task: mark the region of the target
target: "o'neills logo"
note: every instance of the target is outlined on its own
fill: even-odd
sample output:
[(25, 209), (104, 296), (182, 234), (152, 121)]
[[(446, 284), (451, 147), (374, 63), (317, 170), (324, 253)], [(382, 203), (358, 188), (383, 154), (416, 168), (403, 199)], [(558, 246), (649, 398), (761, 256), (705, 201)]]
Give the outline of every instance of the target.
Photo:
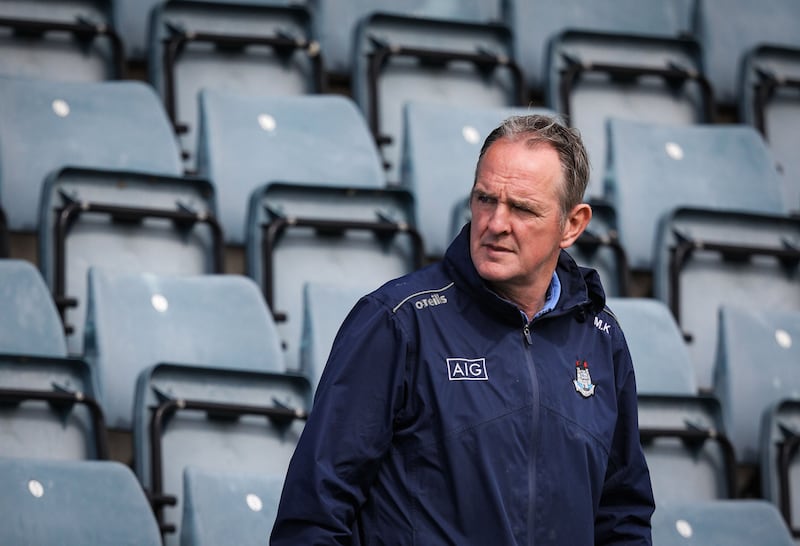
[(414, 304), (417, 309), (422, 309), (439, 305), (447, 303), (447, 299), (445, 295), (434, 294), (433, 296), (420, 300), (416, 301)]

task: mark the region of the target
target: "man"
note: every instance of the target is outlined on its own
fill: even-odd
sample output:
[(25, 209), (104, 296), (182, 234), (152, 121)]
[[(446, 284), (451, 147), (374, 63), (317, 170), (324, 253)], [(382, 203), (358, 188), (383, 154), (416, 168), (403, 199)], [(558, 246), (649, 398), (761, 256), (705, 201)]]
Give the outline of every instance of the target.
[(443, 262), (390, 282), (361, 300), (350, 313), (337, 336), (317, 392), (314, 407), (289, 468), (271, 542), (274, 546), (329, 544), (455, 546), (533, 545), (650, 544), (650, 519), (654, 506), (649, 476), (639, 441), (634, 373), (626, 343), (614, 316), (604, 308), (605, 297), (596, 272), (578, 267), (565, 251), (578, 237), (591, 219), (591, 207), (581, 202), (588, 178), (586, 151), (576, 133), (546, 117), (533, 115), (510, 118), (488, 136), (479, 156), (471, 199), (472, 218), (448, 249)]

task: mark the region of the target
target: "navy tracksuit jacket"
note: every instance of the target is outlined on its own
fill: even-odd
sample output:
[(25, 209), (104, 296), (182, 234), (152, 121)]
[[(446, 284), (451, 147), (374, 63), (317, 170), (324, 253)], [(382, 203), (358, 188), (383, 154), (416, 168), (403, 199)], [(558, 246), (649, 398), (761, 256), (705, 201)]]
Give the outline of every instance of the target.
[(340, 330), (316, 394), (314, 406), (289, 468), (271, 541), (272, 546), (332, 544), (454, 546), (650, 544), (650, 519), (654, 506), (649, 475), (639, 441), (634, 373), (626, 342), (614, 316), (604, 309), (604, 295), (596, 272), (580, 267), (563, 251), (556, 270), (562, 289), (556, 308), (527, 324), (518, 308), (486, 289), (469, 256), (469, 229), (465, 228), (448, 250), (443, 262), (390, 282), (358, 302)]

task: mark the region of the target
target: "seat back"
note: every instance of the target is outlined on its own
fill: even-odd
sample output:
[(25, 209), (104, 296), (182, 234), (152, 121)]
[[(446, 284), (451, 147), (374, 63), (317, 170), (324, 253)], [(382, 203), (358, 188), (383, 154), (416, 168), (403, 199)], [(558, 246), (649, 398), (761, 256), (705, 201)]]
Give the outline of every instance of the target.
[(795, 399), (782, 399), (766, 409), (760, 424), (761, 428), (759, 440), (759, 461), (762, 496), (777, 506), (795, 537), (800, 533), (800, 471), (800, 460), (797, 456), (797, 447), (800, 443), (800, 401)]
[(297, 5), (278, 5), (267, 2), (255, 3), (210, 2), (191, 0), (169, 0), (158, 3), (151, 11), (148, 52), (149, 80), (159, 93), (177, 132), (186, 159), (185, 166), (190, 172), (196, 168), (196, 146), (198, 135), (198, 95), (204, 88), (253, 95), (299, 95), (323, 91), (322, 69), (319, 44), (311, 38), (310, 15), (304, 7)]
[(549, 45), (546, 62), (547, 81), (545, 105), (562, 114), (572, 127), (579, 129), (592, 166), (586, 198), (602, 198), (604, 194), (602, 179), (607, 152), (605, 123), (608, 118), (617, 118), (682, 125), (713, 122), (714, 114), (713, 93), (703, 73), (698, 43), (690, 39), (573, 31), (567, 31), (553, 37)]
[(181, 546), (208, 546), (231, 543), (241, 546), (262, 546), (269, 538), (275, 519), (284, 481), (283, 475), (270, 475), (225, 471), (214, 471), (192, 467), (187, 467), (184, 474), (183, 509), (181, 529)]
[(285, 370), (275, 326), (257, 286), (248, 277), (233, 275), (161, 276), (150, 274), (138, 274), (93, 268), (89, 270), (87, 319), (85, 331), (85, 357), (96, 372), (100, 397), (110, 427), (130, 431), (136, 378), (143, 369), (161, 362), (172, 362), (243, 370), (280, 371)]
[(760, 438), (761, 417), (778, 402), (787, 399), (800, 400), (800, 382), (797, 378), (797, 364), (800, 360), (800, 308), (793, 311), (765, 310), (753, 310), (736, 304), (722, 306), (719, 311), (719, 341), (714, 372), (714, 391), (722, 403), (726, 427), (735, 446), (738, 460), (744, 463), (757, 464), (760, 459)]
[(127, 171), (114, 171), (95, 169), (64, 168), (48, 175), (42, 190), (39, 231), (39, 266), (52, 292), (66, 328), (69, 353), (79, 355), (83, 353), (83, 329), (85, 320), (87, 271), (91, 267), (108, 267), (126, 271), (176, 275), (195, 275), (221, 272), (223, 268), (223, 237), (216, 219), (213, 187), (204, 180)]
[(527, 96), (521, 71), (511, 58), (511, 37), (507, 27), (495, 24), (481, 24), (397, 16), (378, 13), (362, 20), (356, 30), (354, 66), (351, 80), (353, 95), (369, 123), (372, 131), (380, 146), (389, 183), (399, 182), (403, 132), (403, 107), (409, 101), (432, 102), (443, 104), (482, 107), (507, 107), (527, 105)]
[(333, 185), (363, 188), (379, 188), (386, 185), (377, 150), (362, 115), (350, 100), (342, 96), (325, 95), (286, 97), (250, 97), (208, 90), (202, 93), (200, 99), (200, 140), (198, 152), (198, 171), (216, 186), (220, 218), (228, 243), (240, 245), (245, 243), (245, 220), (250, 192), (267, 183), (275, 181), (311, 185)]
[(4, 485), (0, 490), (0, 509), (4, 515), (4, 523), (0, 528), (0, 542), (7, 544), (62, 544), (66, 545), (105, 544), (156, 546), (161, 544), (155, 520), (143, 492), (132, 471), (118, 462), (102, 461), (48, 461), (32, 459), (0, 459), (0, 479)]
[(689, 544), (745, 546), (756, 544), (768, 544), (772, 546), (790, 546), (795, 543), (778, 510), (773, 504), (761, 499), (741, 499), (698, 502), (675, 502), (658, 504), (652, 518), (652, 533), (653, 543), (665, 546), (681, 546)]
[(782, 199), (781, 182), (771, 154), (761, 136), (751, 127), (743, 125), (675, 125), (612, 119), (607, 123), (609, 152), (606, 173), (606, 195), (615, 209), (620, 240), (628, 255), (632, 269), (649, 271), (653, 268), (655, 239), (658, 223), (675, 208), (695, 206), (710, 209), (780, 214), (785, 213), (785, 204)]
[(45, 179), (52, 171), (68, 166), (128, 170), (175, 175), (181, 175), (180, 158), (170, 125), (158, 98), (148, 85), (133, 81), (89, 83), (30, 80), (0, 77), (0, 94), (4, 99), (0, 104), (0, 199), (8, 216), (8, 224), (11, 231), (35, 232), (38, 227), (38, 205)]

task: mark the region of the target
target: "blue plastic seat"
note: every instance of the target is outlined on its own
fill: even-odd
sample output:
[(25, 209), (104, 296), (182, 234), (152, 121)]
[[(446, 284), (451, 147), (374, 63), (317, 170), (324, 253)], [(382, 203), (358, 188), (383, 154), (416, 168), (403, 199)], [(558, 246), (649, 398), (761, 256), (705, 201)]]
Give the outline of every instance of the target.
[[(655, 245), (656, 259), (653, 274), (653, 288), (655, 296), (669, 305), (687, 339), (689, 351), (694, 365), (699, 389), (710, 390), (718, 333), (717, 313), (720, 305), (737, 304), (756, 309), (800, 309), (800, 272), (797, 265), (800, 260), (800, 219), (784, 215), (772, 215), (690, 208), (678, 208), (664, 218), (657, 232)], [(760, 179), (753, 184), (764, 183)]]
[(228, 543), (240, 546), (263, 546), (268, 540), (276, 516), (284, 479), (282, 475), (269, 475), (229, 471), (211, 471), (188, 466), (184, 473), (183, 511), (181, 531), (181, 546), (212, 546)]
[(5, 1), (0, 6), (0, 75), (63, 81), (101, 81), (125, 78), (125, 58), (124, 47), (111, 21), (111, 0), (42, 0), (34, 2)]
[(754, 126), (761, 132), (779, 164), (779, 168), (783, 176), (785, 200), (789, 209), (800, 212), (800, 158), (796, 152), (795, 143), (796, 129), (800, 123), (800, 47), (793, 48), (770, 46), (765, 45), (757, 47), (745, 55), (742, 64), (740, 81), (737, 94), (740, 118), (746, 123)]
[(584, 0), (504, 0), (505, 16), (514, 33), (514, 55), (527, 77), (531, 89), (543, 91), (548, 81), (545, 67), (547, 47), (552, 38), (564, 31), (572, 30), (645, 36), (676, 37), (687, 32), (690, 26), (691, 0), (616, 0), (612, 2), (595, 2)]
[(740, 303), (721, 306), (719, 313), (719, 340), (714, 372), (714, 391), (722, 402), (726, 427), (735, 446), (738, 458), (742, 463), (757, 464), (761, 463), (761, 420), (765, 413), (783, 400), (800, 400), (800, 383), (797, 372), (798, 357), (800, 353), (800, 308), (790, 311), (746, 308)]
[(795, 543), (777, 508), (772, 504), (762, 499), (743, 499), (711, 501), (658, 503), (652, 519), (652, 543), (661, 546), (683, 546), (693, 544), (708, 546), (750, 546), (756, 544), (775, 546), (791, 546)]
[(797, 447), (800, 443), (800, 401), (797, 397), (796, 393), (792, 393), (791, 398), (785, 398), (773, 404), (766, 409), (760, 423), (759, 450), (758, 466), (760, 470), (762, 496), (777, 506), (795, 537), (800, 536), (800, 474), (800, 461), (797, 456)]
[(703, 72), (698, 43), (689, 39), (576, 31), (572, 30), (556, 35), (551, 39), (545, 61), (546, 74), (545, 105), (563, 115), (570, 125), (580, 130), (592, 167), (589, 185), (586, 192), (587, 198), (604, 198), (603, 175), (607, 152), (606, 119), (619, 118), (639, 121), (687, 125), (712, 122), (715, 114), (713, 92)]
[(185, 166), (189, 172), (196, 170), (196, 147), (198, 135), (198, 94), (205, 88), (258, 96), (269, 95), (275, 96), (298, 95), (325, 91), (319, 44), (311, 38), (310, 16), (304, 7), (297, 5), (278, 5), (270, 2), (254, 3), (212, 2), (189, 0), (169, 0), (156, 4), (151, 13), (148, 43), (148, 68), (149, 80), (160, 95), (177, 132), (186, 161)]
[(217, 194), (219, 216), (228, 244), (243, 245), (246, 239), (245, 222), (250, 195), (255, 189), (271, 182), (278, 182), (319, 186), (340, 186), (358, 188), (383, 188), (385, 183), (378, 152), (363, 117), (352, 101), (343, 96), (325, 95), (285, 97), (256, 97), (206, 90), (200, 96), (200, 139), (198, 147), (198, 172), (214, 184)]
[(66, 546), (97, 544), (160, 546), (161, 543), (155, 519), (140, 485), (132, 471), (118, 462), (104, 461), (49, 461), (30, 459), (0, 459), (0, 480), (4, 484), (0, 491), (0, 510), (3, 514), (4, 522), (0, 529), (0, 541), (4, 544), (58, 544)]
[(407, 102), (414, 101), (480, 107), (509, 107), (526, 105), (528, 101), (523, 75), (511, 56), (511, 35), (505, 25), (448, 21), (376, 13), (360, 21), (355, 36), (354, 63), (351, 80), (353, 96), (363, 112), (380, 147), (390, 184), (398, 182), (400, 177), (401, 150), (403, 142), (403, 107)]
[(757, 130), (745, 125), (677, 125), (610, 119), (607, 123), (609, 152), (605, 179), (607, 199), (615, 209), (620, 240), (627, 253), (633, 270), (653, 271), (656, 235), (659, 223), (677, 207), (694, 207), (718, 210), (774, 214), (786, 214), (780, 180), (771, 154)]
[(157, 96), (148, 85), (135, 81), (93, 83), (63, 82), (0, 77), (0, 164), (0, 199), (8, 216), (8, 226), (11, 231), (35, 232), (39, 225), (39, 201), (45, 179), (51, 172), (67, 166), (137, 171), (177, 176), (182, 174), (179, 152), (167, 117)]
[(102, 410), (96, 402), (95, 385), (88, 366), (81, 360), (68, 358), (63, 328), (54, 304), (40, 274), (31, 263), (21, 260), (5, 259), (0, 261), (0, 331), (0, 437), (0, 457), (31, 457), (65, 459), (84, 459), (103, 458), (107, 456), (106, 432)]

